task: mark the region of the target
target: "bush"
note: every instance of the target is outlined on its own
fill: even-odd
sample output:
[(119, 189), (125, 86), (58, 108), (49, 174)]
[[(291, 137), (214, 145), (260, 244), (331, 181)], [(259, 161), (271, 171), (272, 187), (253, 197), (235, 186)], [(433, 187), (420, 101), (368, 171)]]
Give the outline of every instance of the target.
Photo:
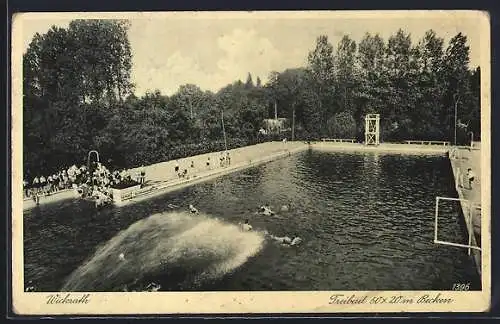
[(354, 119), (350, 113), (346, 112), (340, 112), (333, 117), (329, 119), (327, 124), (328, 126), (329, 136), (336, 138), (344, 138), (346, 139), (355, 138), (356, 134), (356, 124)]

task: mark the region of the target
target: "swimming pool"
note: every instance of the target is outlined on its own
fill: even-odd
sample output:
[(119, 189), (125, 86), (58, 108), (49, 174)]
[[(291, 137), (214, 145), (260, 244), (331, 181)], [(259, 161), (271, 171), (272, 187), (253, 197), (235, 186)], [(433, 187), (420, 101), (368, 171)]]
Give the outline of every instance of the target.
[[(66, 201), (38, 207), (24, 212), (24, 246), (25, 282), (32, 280), (38, 291), (121, 291), (125, 289), (139, 289), (150, 282), (160, 283), (164, 290), (449, 290), (454, 283), (471, 283), (471, 289), (480, 290), (480, 279), (466, 250), (433, 244), (435, 196), (456, 197), (450, 164), (446, 156), (367, 153), (339, 153), (310, 150), (128, 206), (97, 211), (91, 203), (83, 201)], [(440, 217), (440, 238), (460, 243), (467, 243), (458, 205), (445, 205)], [(304, 242), (299, 247), (284, 247), (266, 238), (263, 230), (278, 236), (300, 236)], [(256, 213), (258, 207), (266, 202), (278, 213), (272, 217)], [(256, 232), (241, 233), (236, 224), (248, 220)], [(200, 215), (190, 215), (186, 209), (191, 203), (201, 211)], [(278, 211), (282, 205), (289, 206), (288, 211)], [(118, 260), (119, 253), (124, 253), (126, 260)]]

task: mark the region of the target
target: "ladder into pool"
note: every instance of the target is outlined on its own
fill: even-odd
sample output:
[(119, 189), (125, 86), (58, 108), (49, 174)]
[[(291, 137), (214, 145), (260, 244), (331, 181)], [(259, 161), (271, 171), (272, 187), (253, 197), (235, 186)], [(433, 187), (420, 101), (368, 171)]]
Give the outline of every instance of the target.
[[(439, 244), (469, 249), (467, 250), (470, 256), (473, 249), (481, 253), (481, 247), (478, 246), (474, 235), (474, 225), (472, 221), (473, 216), (476, 209), (481, 210), (481, 205), (470, 201), (471, 200), (456, 198), (442, 197), (437, 196), (436, 199), (436, 206), (434, 218), (434, 243)], [(446, 201), (456, 201), (460, 203), (464, 216), (467, 229), (468, 237), (468, 244), (463, 244), (445, 241), (439, 239), (438, 236), (439, 210), (439, 203), (441, 200)]]

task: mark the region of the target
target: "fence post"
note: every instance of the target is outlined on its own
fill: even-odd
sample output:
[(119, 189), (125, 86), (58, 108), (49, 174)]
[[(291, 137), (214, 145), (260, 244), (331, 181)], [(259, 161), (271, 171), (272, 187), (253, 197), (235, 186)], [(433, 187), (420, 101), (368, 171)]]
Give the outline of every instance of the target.
[(439, 203), (439, 197), (436, 197), (435, 214), (434, 238), (434, 242), (437, 242), (438, 234), (438, 221)]
[(471, 248), (470, 248), (472, 241), (472, 235), (474, 235), (472, 224), (472, 214), (473, 212), (472, 207), (472, 203), (473, 202), (469, 201), (469, 217), (468, 221), (469, 225), (468, 230), (469, 234), (468, 243), (469, 247), (468, 249), (468, 253), (469, 257), (471, 253)]

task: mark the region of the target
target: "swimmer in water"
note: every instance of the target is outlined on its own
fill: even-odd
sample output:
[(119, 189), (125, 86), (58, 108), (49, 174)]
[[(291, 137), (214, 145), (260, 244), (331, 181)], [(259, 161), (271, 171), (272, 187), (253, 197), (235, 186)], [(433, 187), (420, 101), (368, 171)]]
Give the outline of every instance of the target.
[(296, 235), (290, 244), (290, 246), (294, 246), (299, 245), (302, 241), (303, 240), (299, 237), (297, 236)]
[(295, 236), (293, 239), (287, 236), (281, 237), (275, 236), (266, 232), (265, 233), (267, 234), (274, 240), (281, 244), (285, 246), (295, 246), (301, 243), (302, 241), (301, 237)]
[(25, 291), (28, 292), (34, 292), (35, 290), (35, 288), (32, 281), (31, 280), (28, 282), (28, 286)]
[(147, 291), (150, 292), (157, 292), (161, 287), (161, 285), (157, 284), (153, 282), (154, 283), (151, 283), (147, 286), (146, 287)]
[(125, 261), (125, 258), (124, 253), (120, 253), (119, 257), (120, 261)]
[(264, 215), (268, 216), (276, 214), (270, 209), (271, 208), (267, 205), (264, 205), (260, 207), (260, 212)]
[(249, 220), (247, 218), (244, 223), (245, 224), (241, 224), (242, 230), (245, 231), (251, 231), (253, 227), (249, 224)]
[(197, 214), (198, 212), (198, 210), (191, 204), (190, 203), (189, 208), (190, 212), (193, 214)]

